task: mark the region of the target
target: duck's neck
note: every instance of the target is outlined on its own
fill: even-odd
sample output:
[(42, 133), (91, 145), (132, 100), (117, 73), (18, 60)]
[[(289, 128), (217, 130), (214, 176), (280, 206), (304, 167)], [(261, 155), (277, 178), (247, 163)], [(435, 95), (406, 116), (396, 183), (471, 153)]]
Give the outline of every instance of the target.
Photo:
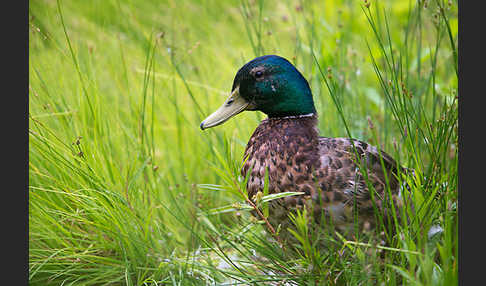
[(297, 119), (309, 117), (316, 117), (316, 114), (314, 113), (307, 113), (309, 114), (296, 115), (292, 115), (280, 117), (270, 117), (267, 119)]
[(303, 136), (311, 138), (318, 138), (319, 134), (317, 127), (317, 113), (307, 113), (309, 114), (294, 115), (279, 117), (270, 117), (266, 119), (261, 122), (257, 129), (268, 129), (270, 133), (275, 133), (280, 134), (284, 136), (301, 137)]
[(319, 141), (319, 133), (317, 127), (317, 115), (316, 113), (302, 115), (281, 117), (273, 117), (263, 120), (254, 132), (249, 141), (245, 153), (245, 157), (260, 152), (264, 149), (268, 149), (268, 153), (288, 153), (288, 155), (294, 155), (298, 153), (309, 154), (317, 152)]

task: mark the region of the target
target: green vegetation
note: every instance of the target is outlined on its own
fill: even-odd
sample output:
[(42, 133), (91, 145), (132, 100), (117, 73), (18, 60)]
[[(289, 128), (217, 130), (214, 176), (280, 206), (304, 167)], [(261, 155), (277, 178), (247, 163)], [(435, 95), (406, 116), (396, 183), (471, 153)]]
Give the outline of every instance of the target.
[[(457, 157), (457, 1), (430, 0), (412, 1), (352, 1), (348, 0), (296, 1), (165, 1), (103, 0), (65, 1), (39, 0), (29, 2), (29, 278), (31, 285), (186, 285), (257, 284), (295, 285), (458, 285)], [(243, 152), (247, 141), (263, 115), (257, 112), (245, 112), (221, 126), (201, 132), (200, 121), (218, 107), (229, 93), (235, 73), (246, 61), (264, 54), (278, 54), (292, 61), (309, 81), (319, 115), (321, 135), (332, 137), (351, 136), (380, 146), (405, 166), (415, 170), (415, 177), (406, 177), (415, 211), (405, 207), (411, 218), (410, 223), (398, 226), (398, 231), (385, 246), (364, 238), (354, 241), (328, 235), (328, 251), (315, 247), (314, 233), (306, 225), (304, 215), (293, 214), (298, 245), (282, 248), (265, 229), (265, 225), (251, 216), (244, 202), (244, 183), (238, 178)], [(265, 202), (273, 198), (266, 196), (261, 201), (262, 212), (266, 213)]]

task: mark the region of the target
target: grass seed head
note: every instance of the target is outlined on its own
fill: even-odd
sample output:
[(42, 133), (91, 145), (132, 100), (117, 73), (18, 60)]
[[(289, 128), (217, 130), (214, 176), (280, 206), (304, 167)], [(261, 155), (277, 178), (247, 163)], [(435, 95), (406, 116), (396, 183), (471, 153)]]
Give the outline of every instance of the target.
[(374, 129), (374, 125), (370, 117), (371, 116), (367, 116), (367, 118), (369, 129), (372, 129), (370, 130)]

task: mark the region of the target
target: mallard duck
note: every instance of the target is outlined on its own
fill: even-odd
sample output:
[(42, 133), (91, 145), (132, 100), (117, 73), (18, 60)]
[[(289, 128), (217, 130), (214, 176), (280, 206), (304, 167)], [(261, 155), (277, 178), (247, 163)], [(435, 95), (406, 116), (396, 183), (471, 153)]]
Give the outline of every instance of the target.
[[(254, 58), (239, 69), (234, 79), (231, 94), (221, 107), (199, 124), (202, 130), (219, 125), (243, 111), (260, 111), (269, 116), (261, 122), (251, 136), (244, 152), (241, 174), (244, 179), (250, 171), (247, 183), (248, 197), (253, 200), (264, 190), (265, 172), (268, 172), (268, 193), (293, 192), (303, 192), (299, 195), (290, 196), (271, 201), (268, 220), (276, 229), (279, 225), (282, 231), (291, 226), (288, 216), (290, 211), (305, 207), (314, 213), (314, 219), (320, 224), (323, 213), (339, 232), (351, 233), (355, 225), (359, 225), (360, 230), (374, 228), (376, 224), (374, 212), (379, 209), (386, 219), (386, 213), (390, 206), (384, 202), (390, 192), (396, 208), (401, 205), (400, 187), (397, 178), (397, 163), (392, 157), (377, 148), (357, 139), (320, 137), (317, 127), (317, 115), (311, 90), (307, 81), (299, 71), (285, 58), (273, 54)], [(359, 166), (366, 166), (367, 181)], [(373, 197), (369, 185), (376, 191)], [(386, 191), (386, 181), (391, 191)], [(354, 213), (359, 217), (356, 224)]]

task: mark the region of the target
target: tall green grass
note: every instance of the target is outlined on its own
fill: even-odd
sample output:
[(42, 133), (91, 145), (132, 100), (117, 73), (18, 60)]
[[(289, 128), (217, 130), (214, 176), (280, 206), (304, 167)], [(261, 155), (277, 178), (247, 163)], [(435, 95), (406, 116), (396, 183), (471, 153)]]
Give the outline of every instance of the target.
[[(29, 280), (32, 285), (198, 285), (286, 283), (308, 285), (456, 285), (458, 281), (457, 228), (457, 1), (422, 1), (120, 1), (45, 1), (29, 1)], [(410, 198), (405, 209), (411, 221), (397, 225), (397, 233), (390, 232), (384, 245), (365, 235), (353, 241), (330, 232), (320, 233), (308, 227), (304, 213), (293, 214), (297, 244), (283, 247), (268, 233), (265, 223), (251, 216), (245, 203), (244, 178), (238, 178), (243, 151), (250, 134), (264, 116), (256, 112), (246, 112), (221, 126), (201, 132), (199, 122), (221, 104), (229, 93), (234, 75), (239, 67), (252, 58), (264, 54), (279, 54), (291, 60), (310, 82), (319, 115), (319, 128), (322, 136), (358, 138), (381, 147), (405, 166), (415, 170), (415, 175), (401, 178), (409, 187)], [(318, 239), (326, 241), (328, 249), (316, 247)], [(262, 212), (271, 195), (259, 202)]]

